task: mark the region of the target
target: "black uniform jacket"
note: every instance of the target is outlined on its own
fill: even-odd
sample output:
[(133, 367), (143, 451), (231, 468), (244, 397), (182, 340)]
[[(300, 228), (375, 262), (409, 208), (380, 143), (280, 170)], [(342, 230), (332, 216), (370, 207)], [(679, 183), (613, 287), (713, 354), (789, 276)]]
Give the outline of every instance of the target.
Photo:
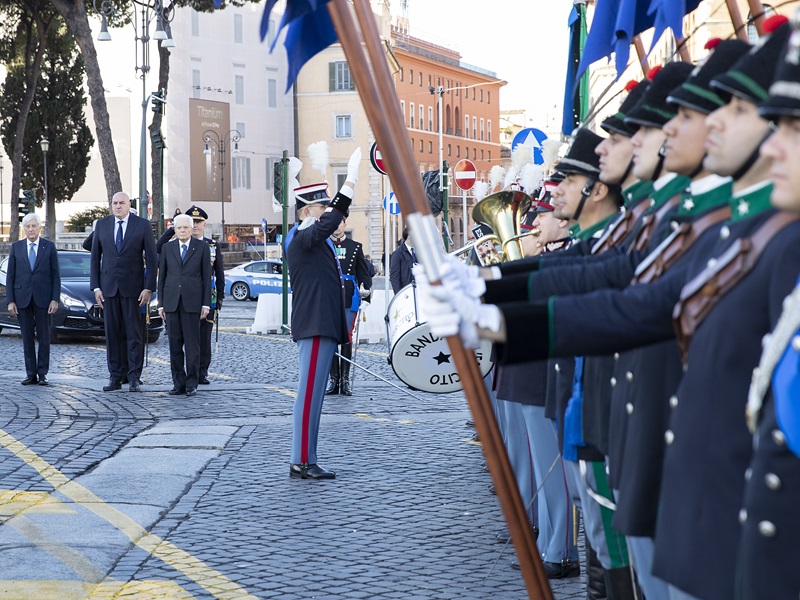
[(342, 213), (335, 209), (323, 213), (319, 220), (298, 225), (286, 250), (292, 288), (292, 314), (291, 318), (292, 336), (296, 340), (318, 336), (334, 338), (338, 343), (346, 343), (349, 335), (346, 325), (343, 283), (339, 271), (338, 262), (329, 237), (337, 228), (343, 217)]
[[(363, 285), (366, 290), (371, 289), (372, 283), (372, 278), (369, 274), (369, 269), (363, 252), (363, 248), (362, 244), (347, 237), (341, 240), (332, 240), (337, 253), (342, 274), (354, 276), (358, 285)], [(355, 286), (352, 280), (344, 279), (345, 299), (345, 304), (346, 308), (350, 308), (355, 290)]]

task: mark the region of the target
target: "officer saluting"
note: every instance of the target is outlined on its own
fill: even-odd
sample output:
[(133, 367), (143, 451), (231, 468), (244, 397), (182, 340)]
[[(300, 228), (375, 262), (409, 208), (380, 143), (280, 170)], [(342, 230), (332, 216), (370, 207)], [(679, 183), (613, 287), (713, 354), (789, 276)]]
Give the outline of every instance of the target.
[(200, 360), (199, 383), (205, 385), (211, 384), (208, 378), (208, 372), (211, 360), (211, 341), (213, 329), (222, 306), (225, 285), (224, 276), (224, 264), (223, 255), (218, 245), (214, 240), (204, 237), (205, 228), (208, 215), (202, 208), (192, 205), (185, 214), (189, 215), (193, 220), (193, 230), (192, 237), (205, 241), (210, 249), (212, 279), (211, 286), (212, 293), (211, 302), (211, 309), (206, 319), (201, 320), (200, 333)]
[[(362, 244), (346, 236), (345, 231), (347, 213), (331, 237), (339, 263), (344, 284), (346, 313), (349, 335), (352, 336), (356, 319), (361, 301), (368, 301), (371, 289), (372, 281), (364, 254)], [(328, 386), (325, 391), (326, 394), (337, 394), (341, 391), (344, 396), (352, 396), (349, 377), (351, 364), (345, 360), (352, 357), (352, 340), (341, 345), (342, 360), (334, 356), (330, 372), (330, 378)], [(363, 286), (365, 291), (362, 297), (359, 289)]]

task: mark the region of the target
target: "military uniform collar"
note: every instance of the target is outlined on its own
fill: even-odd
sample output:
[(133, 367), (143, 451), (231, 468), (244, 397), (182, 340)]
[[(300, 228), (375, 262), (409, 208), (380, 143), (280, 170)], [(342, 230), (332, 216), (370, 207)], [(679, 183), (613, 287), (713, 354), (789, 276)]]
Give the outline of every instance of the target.
[(640, 180), (642, 181), (637, 181), (625, 188), (622, 192), (624, 200), (624, 205), (627, 207), (632, 203), (649, 195), (652, 191), (654, 182), (647, 180)]
[(771, 208), (770, 198), (773, 186), (771, 181), (765, 180), (747, 188), (735, 195), (730, 200), (731, 216), (731, 222), (739, 221), (759, 214)]
[(659, 191), (670, 182), (674, 180), (679, 175), (670, 172), (660, 177), (653, 182), (653, 188), (655, 192)]
[(581, 240), (586, 240), (590, 239), (602, 231), (605, 227), (612, 219), (617, 217), (620, 213), (615, 212), (582, 231), (579, 224), (572, 226), (569, 231), (572, 238), (577, 238)]
[(732, 195), (732, 178), (712, 174), (692, 182), (687, 193), (683, 197), (677, 214), (682, 216), (693, 215), (721, 205), (729, 201)]

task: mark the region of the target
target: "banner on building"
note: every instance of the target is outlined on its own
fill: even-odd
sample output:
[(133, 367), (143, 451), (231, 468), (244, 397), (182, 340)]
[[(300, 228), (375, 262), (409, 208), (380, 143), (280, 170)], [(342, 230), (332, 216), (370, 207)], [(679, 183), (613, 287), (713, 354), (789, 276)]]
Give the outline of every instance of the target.
[[(228, 103), (197, 99), (189, 99), (190, 140), (191, 203), (219, 201), (231, 202), (231, 148), (227, 136), (230, 130), (230, 107)], [(220, 169), (220, 156), (221, 144), (224, 155), (224, 166)], [(206, 145), (205, 139), (208, 139), (208, 152), (205, 151)]]

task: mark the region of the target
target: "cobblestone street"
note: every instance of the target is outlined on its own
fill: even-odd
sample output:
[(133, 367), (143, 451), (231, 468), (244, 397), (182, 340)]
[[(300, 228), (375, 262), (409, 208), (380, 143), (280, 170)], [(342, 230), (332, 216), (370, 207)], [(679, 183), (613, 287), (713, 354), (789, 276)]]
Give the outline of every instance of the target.
[[(167, 396), (171, 384), (166, 336), (150, 346), (142, 394), (100, 391), (107, 378), (104, 340), (69, 339), (53, 345), (49, 388), (18, 385), (25, 374), (19, 332), (4, 330), (0, 336), (0, 352), (5, 358), (0, 380), (0, 598), (36, 599), (109, 598), (484, 598), (527, 598), (520, 572), (510, 568), (514, 548), (495, 543), (494, 536), (505, 525), (496, 499), (488, 490), (491, 476), (483, 471), (481, 449), (466, 426), (469, 412), (462, 394), (436, 395), (421, 393), (422, 402), (360, 371), (351, 397), (327, 397), (320, 432), (320, 464), (337, 472), (337, 480), (323, 483), (287, 477), (297, 353), (288, 336), (245, 334), (245, 327), (252, 324), (256, 303), (226, 302), (208, 385), (193, 398)], [(405, 389), (387, 365), (385, 345), (360, 345), (355, 360)], [(551, 582), (558, 600), (585, 598), (582, 578)]]

